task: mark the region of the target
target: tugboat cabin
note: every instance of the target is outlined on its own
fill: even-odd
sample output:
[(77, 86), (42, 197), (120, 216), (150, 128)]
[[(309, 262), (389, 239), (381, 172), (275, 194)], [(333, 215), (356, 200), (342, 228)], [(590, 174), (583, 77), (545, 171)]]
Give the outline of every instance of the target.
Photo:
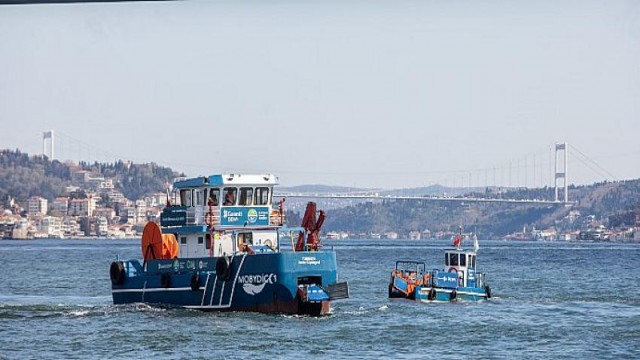
[(175, 182), (171, 197), (161, 215), (162, 232), (174, 234), (179, 245), (180, 257), (189, 258), (210, 256), (215, 257), (231, 255), (239, 253), (274, 252), (278, 251), (279, 246), (277, 229), (284, 224), (283, 200), (273, 206), (273, 189), (278, 179), (272, 174), (258, 175), (245, 175), (221, 174), (204, 177), (192, 178)]
[(447, 271), (451, 273), (456, 273), (458, 285), (458, 287), (475, 287), (478, 283), (478, 276), (482, 275), (476, 273), (476, 253), (473, 251), (468, 251), (460, 249), (453, 250), (449, 250), (444, 253), (445, 260), (444, 265), (445, 265), (444, 269), (448, 269)]

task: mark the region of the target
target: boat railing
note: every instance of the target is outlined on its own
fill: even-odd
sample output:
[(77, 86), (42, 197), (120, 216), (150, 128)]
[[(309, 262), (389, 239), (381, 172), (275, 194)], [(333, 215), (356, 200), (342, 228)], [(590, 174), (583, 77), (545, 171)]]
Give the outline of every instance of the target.
[(476, 286), (480, 288), (484, 287), (486, 283), (486, 276), (487, 276), (486, 272), (482, 272), (484, 273), (478, 273), (476, 274), (477, 280)]
[(196, 224), (197, 218), (195, 208), (187, 208), (186, 213), (186, 223), (189, 224)]
[(211, 211), (197, 212), (195, 208), (187, 208), (186, 213), (186, 225), (219, 225), (220, 223), (221, 213), (220, 209), (212, 209)]

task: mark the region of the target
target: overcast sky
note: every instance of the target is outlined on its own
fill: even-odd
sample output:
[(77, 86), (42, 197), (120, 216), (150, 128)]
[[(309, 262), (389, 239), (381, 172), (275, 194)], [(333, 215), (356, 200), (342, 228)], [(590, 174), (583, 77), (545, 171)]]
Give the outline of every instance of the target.
[(581, 184), (605, 180), (640, 178), (640, 1), (290, 1), (187, 1), (183, 2), (7, 6), (0, 6), (0, 148), (18, 149), (31, 154), (42, 153), (42, 131), (55, 129), (57, 159), (114, 161), (116, 157), (139, 162), (153, 161), (194, 176), (222, 172), (271, 172), (279, 176), (282, 185), (320, 184), (384, 188), (406, 188), (440, 183), (450, 185), (551, 185), (550, 148), (555, 142), (569, 142), (569, 182)]

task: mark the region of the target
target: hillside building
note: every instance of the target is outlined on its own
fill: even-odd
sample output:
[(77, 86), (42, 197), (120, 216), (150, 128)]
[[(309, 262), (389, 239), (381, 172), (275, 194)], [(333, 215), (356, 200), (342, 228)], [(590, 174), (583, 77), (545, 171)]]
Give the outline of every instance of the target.
[(46, 214), (48, 210), (48, 203), (47, 199), (38, 196), (34, 196), (28, 199), (28, 213), (33, 216), (34, 215), (46, 215)]

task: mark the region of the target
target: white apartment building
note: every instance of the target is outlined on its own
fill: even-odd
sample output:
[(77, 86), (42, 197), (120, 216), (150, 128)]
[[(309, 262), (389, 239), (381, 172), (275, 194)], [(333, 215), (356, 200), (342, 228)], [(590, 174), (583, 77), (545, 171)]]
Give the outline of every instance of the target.
[(51, 204), (50, 209), (64, 215), (66, 215), (68, 210), (68, 204), (69, 198), (67, 197), (57, 197)]
[(101, 181), (98, 187), (99, 191), (102, 192), (107, 192), (111, 191), (115, 188), (112, 179), (109, 178), (102, 181)]
[(47, 199), (38, 196), (34, 196), (28, 199), (28, 213), (31, 215), (46, 215), (46, 214), (48, 210), (48, 203)]
[(156, 207), (163, 206), (166, 204), (167, 196), (165, 193), (155, 193), (150, 196), (144, 198), (147, 207)]
[(38, 229), (39, 232), (46, 234), (50, 237), (60, 237), (63, 235), (62, 224), (62, 219), (55, 217), (50, 216), (46, 216), (42, 218), (39, 224)]
[(96, 235), (101, 236), (107, 236), (109, 231), (107, 218), (102, 216), (97, 216), (96, 219)]
[(93, 213), (96, 208), (97, 199), (93, 197), (82, 199), (72, 199), (69, 204), (68, 215), (73, 216), (93, 216)]
[(81, 233), (80, 230), (80, 225), (75, 218), (71, 217), (65, 217), (62, 224), (62, 231), (65, 236), (77, 236)]

